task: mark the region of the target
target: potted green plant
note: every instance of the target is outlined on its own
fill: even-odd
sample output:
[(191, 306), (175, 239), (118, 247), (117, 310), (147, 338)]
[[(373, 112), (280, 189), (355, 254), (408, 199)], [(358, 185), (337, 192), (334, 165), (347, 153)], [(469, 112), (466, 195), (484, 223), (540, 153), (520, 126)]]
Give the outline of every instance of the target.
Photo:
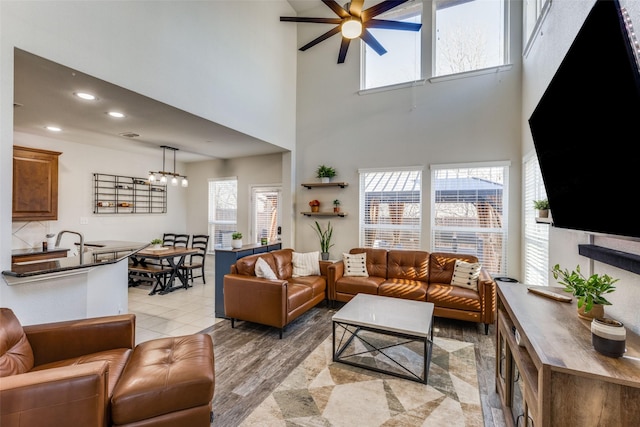
[(162, 247), (163, 240), (158, 238), (154, 238), (156, 239), (151, 240), (151, 246), (152, 244), (154, 249), (158, 249), (158, 248)]
[(321, 179), (321, 182), (326, 183), (330, 182), (331, 178), (333, 178), (336, 174), (336, 170), (332, 167), (324, 165), (321, 165), (317, 168), (316, 173), (316, 177)]
[(331, 243), (333, 229), (329, 221), (326, 229), (323, 229), (319, 223), (315, 220), (315, 228), (312, 226), (318, 235), (320, 240), (321, 252), (321, 256), (323, 260), (329, 260), (329, 249), (335, 245)]
[(232, 248), (239, 249), (242, 247), (242, 238), (243, 236), (241, 232), (232, 232)]
[(577, 299), (578, 315), (583, 318), (604, 318), (604, 305), (612, 305), (603, 295), (613, 292), (616, 288), (612, 285), (620, 279), (614, 279), (606, 274), (599, 275), (594, 274), (587, 278), (581, 273), (579, 264), (575, 270), (561, 269), (558, 263), (553, 267), (552, 272), (554, 279), (559, 279), (558, 283), (564, 286), (564, 291), (572, 293)]
[(547, 218), (548, 216), (549, 207), (549, 203), (547, 199), (544, 199), (540, 200), (534, 200), (533, 203), (534, 207), (538, 212), (538, 217), (541, 218)]
[(334, 208), (333, 207), (334, 213), (336, 213), (340, 212), (340, 205), (341, 203), (339, 199), (335, 199), (333, 202)]

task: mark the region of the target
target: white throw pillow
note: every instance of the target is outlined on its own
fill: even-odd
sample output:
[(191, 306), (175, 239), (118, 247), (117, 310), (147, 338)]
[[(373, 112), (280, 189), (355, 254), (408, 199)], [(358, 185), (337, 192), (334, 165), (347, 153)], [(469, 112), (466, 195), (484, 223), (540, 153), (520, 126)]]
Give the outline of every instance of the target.
[(456, 260), (453, 276), (452, 275), (451, 285), (457, 286), (470, 289), (477, 291), (477, 285), (481, 267), (481, 263), (470, 263), (460, 260)]
[(318, 250), (317, 252), (301, 253), (293, 252), (292, 265), (293, 263), (293, 270), (292, 277), (299, 277), (316, 275), (320, 275), (319, 254)]
[(343, 276), (349, 276), (368, 277), (368, 273), (366, 265), (366, 253), (355, 254), (351, 254), (343, 253), (344, 272)]
[(277, 280), (278, 278), (269, 265), (263, 258), (258, 258), (255, 265), (255, 272), (257, 277), (264, 278), (271, 280)]

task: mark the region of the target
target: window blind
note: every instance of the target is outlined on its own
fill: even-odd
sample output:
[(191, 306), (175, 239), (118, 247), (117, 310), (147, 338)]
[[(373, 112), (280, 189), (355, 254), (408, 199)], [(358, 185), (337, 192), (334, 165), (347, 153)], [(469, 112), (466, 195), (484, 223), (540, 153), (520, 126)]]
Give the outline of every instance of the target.
[(422, 172), (420, 168), (410, 169), (366, 170), (360, 171), (360, 213), (359, 217), (360, 231), (360, 247), (385, 248), (419, 249), (421, 245), (421, 223), (422, 211), (421, 178)]
[(209, 210), (208, 214), (209, 224), (209, 234), (213, 239), (213, 247), (218, 248), (231, 247), (231, 234), (237, 230), (237, 179), (233, 178), (228, 179), (212, 180), (209, 181), (209, 193), (208, 202)]
[(549, 255), (548, 251), (549, 231), (550, 224), (540, 224), (536, 222), (536, 212), (533, 207), (533, 201), (547, 198), (537, 158), (534, 151), (523, 159), (523, 175), (524, 195), (523, 199), (524, 225), (524, 241), (523, 246), (524, 272), (523, 283), (534, 285), (548, 285), (549, 275)]

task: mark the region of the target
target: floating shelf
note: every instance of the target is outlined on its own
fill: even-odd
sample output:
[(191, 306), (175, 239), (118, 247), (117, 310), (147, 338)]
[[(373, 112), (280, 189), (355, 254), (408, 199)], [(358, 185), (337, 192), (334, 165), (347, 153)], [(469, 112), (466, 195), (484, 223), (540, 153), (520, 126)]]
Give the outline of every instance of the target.
[(343, 217), (347, 216), (347, 212), (337, 212), (339, 213), (333, 212), (312, 212), (308, 211), (310, 212), (301, 212), (301, 214), (311, 217), (312, 216), (334, 216)]
[(349, 184), (345, 182), (330, 182), (328, 183), (302, 183), (301, 186), (305, 187), (308, 189), (322, 187), (338, 187), (345, 188)]
[(553, 222), (552, 218), (550, 218), (536, 217), (536, 223), (542, 223), (549, 224), (553, 224)]

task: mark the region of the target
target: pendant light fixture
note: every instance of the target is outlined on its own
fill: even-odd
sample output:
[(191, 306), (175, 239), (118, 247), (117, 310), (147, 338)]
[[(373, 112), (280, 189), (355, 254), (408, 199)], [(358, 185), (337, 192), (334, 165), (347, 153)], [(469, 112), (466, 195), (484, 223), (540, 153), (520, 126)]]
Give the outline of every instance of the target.
[[(150, 171), (148, 179), (150, 183), (158, 182), (163, 185), (167, 185), (168, 177), (171, 177), (171, 182), (172, 186), (177, 186), (178, 182), (178, 178), (182, 178), (181, 185), (183, 187), (188, 187), (188, 181), (186, 176), (183, 176), (175, 172), (176, 168), (176, 152), (179, 149), (172, 147), (164, 145), (160, 147), (163, 149), (163, 166), (161, 171)], [(165, 171), (166, 155), (166, 150), (173, 150), (173, 172)]]

